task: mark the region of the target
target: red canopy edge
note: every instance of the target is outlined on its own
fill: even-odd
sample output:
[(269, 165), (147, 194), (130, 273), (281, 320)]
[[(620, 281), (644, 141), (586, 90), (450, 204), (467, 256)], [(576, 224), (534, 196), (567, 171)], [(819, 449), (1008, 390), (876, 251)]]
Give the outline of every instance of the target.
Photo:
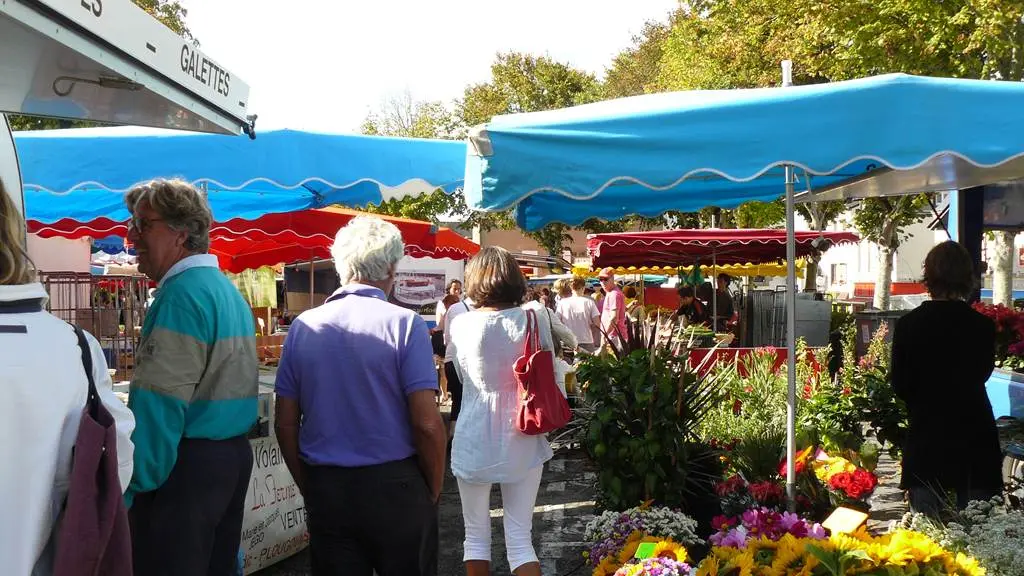
[[(785, 261), (786, 230), (768, 229), (723, 229), (701, 230), (686, 229), (643, 232), (593, 234), (588, 236), (588, 250), (595, 268), (610, 266), (671, 266), (690, 265), (696, 260), (708, 265), (715, 259), (719, 264), (753, 264)], [(838, 244), (859, 242), (859, 237), (851, 232), (815, 231), (798, 231), (796, 235), (797, 257), (805, 257)]]
[[(268, 214), (255, 220), (234, 219), (215, 223), (211, 228), (211, 252), (217, 255), (223, 269), (233, 272), (281, 263), (292, 263), (315, 258), (330, 258), (329, 250), (337, 230), (359, 215), (377, 216), (397, 226), (402, 233), (406, 255), (414, 257), (448, 258), (462, 261), (479, 252), (480, 246), (445, 227), (437, 227), (428, 222), (372, 214), (339, 208), (327, 208), (278, 214)], [(49, 225), (33, 220), (28, 221), (28, 230), (44, 238), (58, 237), (70, 238), (119, 236), (123, 238), (127, 236), (127, 224), (106, 218), (99, 218), (85, 223), (65, 218)]]

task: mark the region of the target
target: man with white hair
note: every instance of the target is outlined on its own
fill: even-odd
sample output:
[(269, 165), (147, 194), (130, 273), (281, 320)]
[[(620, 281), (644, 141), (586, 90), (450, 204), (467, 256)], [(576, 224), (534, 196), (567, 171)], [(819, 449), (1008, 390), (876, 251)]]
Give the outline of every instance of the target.
[(353, 576), (434, 576), (438, 571), (438, 503), (443, 483), (446, 443), (444, 424), (434, 400), (438, 385), (429, 331), (424, 320), (416, 313), (388, 302), (398, 263), (405, 253), (401, 235), (396, 226), (374, 217), (357, 217), (338, 231), (332, 250), (341, 286), (322, 306), (304, 312), (290, 326), (277, 374), (276, 429), (283, 456), (305, 499), (310, 537), (312, 573), (316, 576), (342, 574)]
[(140, 271), (159, 284), (142, 328), (128, 405), (136, 417), (134, 474), (125, 498), (130, 508), (135, 574), (178, 576), (182, 574), (220, 576), (235, 573), (245, 500), (254, 458), (246, 435), (257, 421), (258, 369), (255, 341), (255, 325), (251, 309), (232, 282), (220, 271), (216, 257), (207, 253), (212, 216), (205, 196), (191, 185), (179, 180), (157, 180), (130, 190), (125, 199), (131, 216), (127, 238), (135, 245)]

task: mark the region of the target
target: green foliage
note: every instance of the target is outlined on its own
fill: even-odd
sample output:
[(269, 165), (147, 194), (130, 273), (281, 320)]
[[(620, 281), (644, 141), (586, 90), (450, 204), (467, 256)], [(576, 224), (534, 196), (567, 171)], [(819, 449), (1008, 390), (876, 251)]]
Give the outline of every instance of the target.
[(602, 508), (621, 511), (640, 501), (652, 500), (663, 506), (683, 506), (689, 494), (710, 481), (696, 470), (713, 468), (705, 460), (715, 460), (711, 452), (701, 446), (698, 432), (704, 418), (721, 399), (720, 385), (715, 377), (700, 378), (689, 366), (686, 354), (678, 355), (673, 352), (674, 342), (656, 343), (653, 330), (633, 323), (628, 344), (609, 353), (585, 358), (577, 369), (577, 378), (586, 389), (586, 400), (594, 409), (584, 445), (600, 467), (599, 496)]
[(593, 100), (596, 93), (597, 81), (593, 75), (547, 57), (514, 52), (498, 53), (491, 69), (492, 78), (490, 82), (472, 85), (466, 88), (464, 97), (458, 107), (458, 114), (464, 126), (474, 126), (488, 122), (496, 115), (547, 110), (567, 107)]
[(601, 95), (608, 99), (633, 96), (656, 91), (661, 59), (664, 52), (664, 43), (673, 27), (671, 22), (650, 21), (645, 24), (641, 33), (633, 38), (633, 45), (619, 53), (613, 60), (611, 67), (607, 70), (601, 88)]
[[(187, 10), (181, 3), (175, 0), (133, 0), (134, 3), (166, 26), (176, 34), (198, 46), (198, 41), (192, 34), (185, 22)], [(7, 117), (13, 131), (30, 130), (43, 130), (96, 127), (104, 125), (96, 122), (68, 120), (62, 119), (12, 114)]]
[(896, 250), (905, 238), (904, 228), (925, 218), (929, 204), (929, 195), (925, 194), (880, 198), (871, 198), (863, 200), (854, 213), (854, 223), (863, 239), (868, 240), (891, 250)]
[(735, 223), (738, 228), (774, 228), (785, 225), (785, 203), (782, 199), (771, 202), (749, 202), (740, 206), (734, 211)]
[(414, 101), (410, 93), (406, 92), (400, 96), (387, 99), (378, 111), (369, 113), (360, 128), (360, 132), (367, 135), (374, 135), (432, 139), (461, 139), (465, 137), (465, 130), (454, 110), (439, 101), (425, 102)]

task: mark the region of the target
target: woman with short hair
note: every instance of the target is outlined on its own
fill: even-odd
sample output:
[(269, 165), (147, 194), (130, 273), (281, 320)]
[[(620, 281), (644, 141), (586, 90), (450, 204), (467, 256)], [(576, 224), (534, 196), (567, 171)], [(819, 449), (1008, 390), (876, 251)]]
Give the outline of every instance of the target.
[[(474, 303), (474, 310), (461, 314), (451, 322), (450, 350), (454, 353), (455, 366), (464, 387), (460, 421), (454, 436), (451, 467), (458, 482), (465, 526), (464, 559), (468, 576), (481, 576), (490, 574), (491, 548), (490, 492), (493, 483), (501, 485), (506, 548), (510, 569), (518, 576), (540, 576), (540, 566), (532, 542), (532, 518), (544, 463), (553, 456), (545, 435), (524, 435), (514, 424), (519, 405), (518, 385), (512, 369), (516, 359), (523, 355), (526, 341), (528, 312), (521, 307), (527, 290), (527, 283), (514, 257), (500, 247), (485, 247), (467, 265), (465, 275), (467, 293)], [(535, 314), (541, 349), (553, 350), (551, 327), (546, 314)]]
[(986, 383), (994, 368), (995, 326), (990, 319), (971, 308), (966, 299), (973, 291), (976, 283), (971, 255), (957, 242), (948, 241), (934, 247), (925, 258), (923, 280), (931, 298), (897, 320), (892, 342), (891, 381), (895, 392), (906, 404), (909, 415), (909, 430), (903, 450), (901, 488), (908, 490), (911, 509), (936, 517), (940, 514), (948, 492), (954, 493), (957, 507), (962, 508), (971, 500), (986, 500), (1002, 492), (1002, 454), (992, 409), (986, 390)]

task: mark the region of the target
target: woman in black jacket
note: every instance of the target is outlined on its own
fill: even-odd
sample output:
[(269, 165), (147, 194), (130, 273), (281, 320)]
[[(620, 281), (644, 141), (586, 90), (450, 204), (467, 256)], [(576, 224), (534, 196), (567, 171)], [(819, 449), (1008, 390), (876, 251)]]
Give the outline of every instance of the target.
[(971, 308), (964, 299), (972, 293), (975, 282), (971, 257), (960, 244), (950, 241), (934, 246), (926, 257), (923, 282), (932, 298), (898, 320), (892, 339), (891, 378), (895, 393), (906, 402), (909, 414), (909, 431), (904, 448), (901, 487), (909, 492), (910, 506), (915, 511), (938, 517), (950, 491), (955, 495), (957, 507), (963, 509), (969, 501), (988, 499), (1002, 491), (1002, 455), (993, 413), (985, 385), (994, 368), (995, 326), (991, 320)]

